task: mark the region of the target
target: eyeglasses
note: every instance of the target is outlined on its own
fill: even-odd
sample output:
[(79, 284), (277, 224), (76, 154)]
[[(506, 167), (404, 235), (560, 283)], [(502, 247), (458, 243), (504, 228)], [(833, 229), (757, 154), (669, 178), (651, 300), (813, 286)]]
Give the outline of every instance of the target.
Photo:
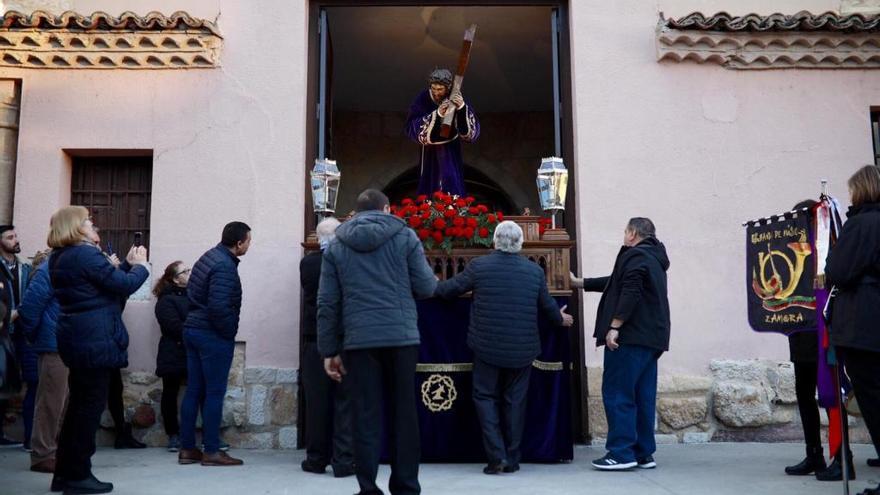
[(186, 269), (179, 272), (175, 273), (175, 277), (185, 274), (190, 273), (192, 270), (189, 268)]

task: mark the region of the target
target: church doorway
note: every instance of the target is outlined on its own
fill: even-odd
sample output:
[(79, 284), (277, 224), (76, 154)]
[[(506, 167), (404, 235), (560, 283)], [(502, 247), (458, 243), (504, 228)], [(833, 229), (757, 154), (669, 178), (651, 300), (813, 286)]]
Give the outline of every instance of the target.
[[(570, 72), (567, 24), (567, 1), (484, 1), (478, 7), (458, 1), (437, 1), (424, 4), (408, 1), (353, 2), (346, 0), (314, 0), (310, 3), (308, 78), (308, 115), (316, 120), (307, 129), (306, 175), (317, 157), (336, 159), (342, 175), (336, 215), (344, 216), (353, 211), (357, 193), (369, 187), (383, 190), (393, 202), (415, 195), (423, 164), (420, 145), (404, 133), (409, 109), (415, 98), (429, 87), (429, 74), (440, 66), (455, 72), (465, 30), (474, 23), (478, 27), (462, 89), (462, 95), (480, 121), (480, 136), (473, 142), (461, 144), (463, 180), (468, 194), (504, 213), (542, 215), (534, 180), (542, 157), (563, 156), (573, 185), (578, 174), (573, 159)], [(588, 441), (585, 399), (587, 395), (582, 331), (571, 332), (574, 366), (572, 394), (574, 441)], [(575, 190), (568, 190), (568, 209), (556, 219), (576, 238)], [(304, 180), (306, 232), (313, 230), (314, 226), (307, 176)]]

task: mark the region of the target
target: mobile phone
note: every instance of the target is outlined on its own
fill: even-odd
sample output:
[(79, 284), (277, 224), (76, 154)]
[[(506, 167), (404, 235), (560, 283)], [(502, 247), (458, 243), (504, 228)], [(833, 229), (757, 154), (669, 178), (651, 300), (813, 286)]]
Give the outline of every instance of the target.
[(141, 247), (142, 245), (142, 241), (143, 233), (141, 232), (135, 232), (134, 235), (134, 244), (132, 244), (136, 247)]

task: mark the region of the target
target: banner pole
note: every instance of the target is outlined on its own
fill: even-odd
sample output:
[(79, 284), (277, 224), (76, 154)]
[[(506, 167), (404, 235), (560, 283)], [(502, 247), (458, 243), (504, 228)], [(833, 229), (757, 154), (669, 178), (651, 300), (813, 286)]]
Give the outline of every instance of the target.
[(849, 484), (849, 461), (848, 457), (849, 445), (849, 438), (847, 421), (848, 417), (842, 396), (841, 381), (840, 374), (842, 371), (840, 356), (837, 356), (837, 363), (834, 367), (835, 377), (835, 384), (837, 395), (837, 400), (839, 411), (839, 419), (841, 427), (841, 444), (839, 453), (841, 461), (842, 472), (843, 490), (843, 495), (850, 495)]

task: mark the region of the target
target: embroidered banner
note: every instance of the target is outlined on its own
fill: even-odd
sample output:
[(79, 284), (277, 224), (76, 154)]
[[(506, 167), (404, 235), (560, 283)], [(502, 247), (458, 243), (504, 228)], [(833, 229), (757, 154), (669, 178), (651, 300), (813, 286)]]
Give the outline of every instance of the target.
[(816, 300), (814, 291), (815, 265), (814, 250), (811, 243), (813, 237), (810, 212), (802, 211), (748, 223), (746, 232), (747, 238), (747, 253), (748, 315), (750, 326), (757, 332), (777, 332), (787, 334), (803, 330), (815, 330), (817, 323)]

